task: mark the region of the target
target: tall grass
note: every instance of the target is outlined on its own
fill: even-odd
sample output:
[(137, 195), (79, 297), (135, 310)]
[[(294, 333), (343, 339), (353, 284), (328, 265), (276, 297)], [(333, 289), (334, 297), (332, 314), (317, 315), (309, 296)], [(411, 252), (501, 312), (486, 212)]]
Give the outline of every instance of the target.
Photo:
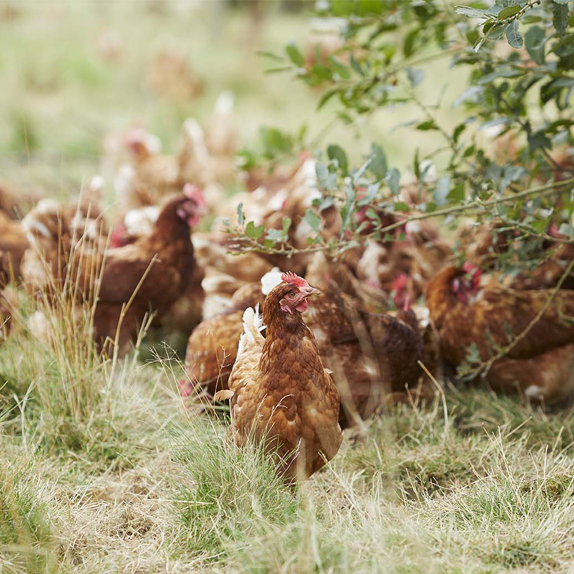
[(4, 454), (0, 459), (0, 571), (9, 574), (27, 573), (32, 574), (49, 574), (58, 572), (58, 563), (47, 503), (43, 498), (48, 485), (38, 480), (33, 473), (33, 463), (21, 460), (13, 461), (7, 456), (8, 442), (0, 437), (0, 451)]
[[(118, 390), (121, 384), (129, 384), (130, 374), (129, 364), (133, 364), (136, 359), (133, 355), (130, 363), (120, 363), (117, 359), (117, 339), (111, 358), (101, 353), (93, 339), (93, 326), (98, 290), (103, 266), (78, 272), (84, 254), (95, 248), (84, 237), (74, 238), (71, 254), (62, 249), (58, 256), (63, 261), (49, 262), (40, 254), (47, 282), (43, 289), (32, 294), (20, 293), (19, 303), (10, 309), (12, 332), (0, 349), (0, 375), (2, 383), (0, 395), (8, 405), (25, 440), (61, 453), (82, 452), (82, 456), (110, 461), (119, 456), (124, 436), (122, 428), (125, 418), (118, 408)], [(63, 278), (55, 269), (65, 269)]]
[[(502, 421), (515, 420), (492, 431), (474, 426), (474, 414), (458, 411), (462, 403), (487, 396), (484, 392), (472, 390), (459, 393), (454, 405), (448, 404), (446, 421), (441, 403), (420, 411), (403, 405), (392, 409), (385, 418), (370, 423), (366, 435), (349, 433), (342, 449), (334, 461), (294, 493), (277, 481), (269, 461), (258, 447), (239, 449), (226, 438), (219, 425), (201, 420), (174, 435), (175, 457), (180, 469), (173, 487), (179, 526), (174, 543), (180, 559), (189, 552), (206, 571), (241, 573), (283, 573), (312, 574), (319, 572), (389, 573), (504, 572), (516, 569), (521, 572), (568, 571), (573, 566), (574, 486), (574, 459), (553, 440), (543, 446), (538, 435), (535, 449), (532, 432), (549, 416), (512, 400)], [(482, 416), (494, 417), (502, 407), (483, 400)], [(518, 422), (518, 411), (525, 416)]]
[(174, 454), (181, 468), (181, 472), (175, 485), (176, 509), (183, 527), (179, 535), (185, 543), (185, 550), (206, 560), (220, 561), (230, 547), (249, 547), (253, 540), (272, 527), (289, 522), (297, 512), (298, 505), (296, 496), (278, 476), (272, 461), (260, 446), (250, 443), (241, 449), (229, 438), (220, 424), (200, 419), (188, 426), (175, 428), (171, 430), (175, 447)]

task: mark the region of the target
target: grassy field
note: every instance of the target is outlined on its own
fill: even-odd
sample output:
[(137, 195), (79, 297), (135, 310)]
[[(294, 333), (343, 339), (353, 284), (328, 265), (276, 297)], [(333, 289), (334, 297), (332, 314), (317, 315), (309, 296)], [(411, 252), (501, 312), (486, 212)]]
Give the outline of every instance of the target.
[(572, 411), (548, 415), (508, 398), (496, 397), (480, 390), (447, 388), (447, 399), (421, 409), (415, 405), (396, 407), (369, 424), (366, 434), (349, 431), (334, 461), (294, 493), (279, 482), (262, 453), (255, 448), (239, 450), (225, 439), (225, 420), (220, 413), (201, 413), (200, 405), (184, 404), (175, 392), (180, 366), (174, 361), (139, 362), (136, 357), (116, 365), (96, 359), (81, 326), (67, 338), (57, 322), (50, 346), (22, 327), (0, 349), (4, 410), (0, 440), (0, 561), (2, 572), (63, 573), (223, 572), (252, 573), (398, 573), (571, 572), (574, 567), (574, 462), (571, 452), (574, 436)]
[[(281, 484), (258, 449), (237, 449), (225, 439), (225, 413), (205, 412), (201, 405), (184, 403), (176, 391), (182, 365), (168, 348), (157, 347), (118, 363), (95, 356), (85, 321), (73, 321), (65, 302), (50, 311), (51, 328), (43, 337), (27, 326), (35, 305), (23, 296), (13, 335), (0, 348), (0, 573), (66, 574), (229, 573), (475, 574), (506, 572), (574, 572), (574, 418), (571, 411), (546, 414), (518, 401), (477, 389), (446, 388), (446, 397), (426, 407), (408, 405), (392, 408), (370, 424), (365, 434), (348, 432), (334, 461), (294, 493)], [(317, 94), (281, 75), (265, 76), (256, 49), (279, 50), (289, 39), (305, 40), (309, 18), (270, 11), (255, 35), (245, 11), (217, 12), (215, 2), (197, 10), (188, 2), (53, 0), (0, 2), (0, 177), (50, 195), (73, 194), (98, 168), (104, 134), (140, 120), (173, 151), (184, 117), (205, 118), (222, 88), (235, 92), (239, 141), (249, 144), (263, 123), (291, 129), (305, 121), (314, 135), (329, 122), (329, 112), (315, 113)], [(145, 79), (155, 55), (165, 47), (181, 51), (206, 87), (198, 98), (183, 99), (154, 95)], [(403, 108), (383, 112), (355, 133), (336, 126), (323, 141), (356, 138), (355, 155), (365, 153), (372, 138), (382, 143), (392, 163), (403, 169), (410, 146), (392, 126), (417, 116), (416, 110)], [(101, 50), (102, 37), (118, 41), (119, 53), (116, 60), (106, 59)], [(429, 85), (424, 97), (429, 104), (443, 91), (442, 82)], [(432, 62), (427, 71), (439, 77), (448, 62)], [(416, 145), (432, 150), (434, 136), (422, 134)], [(444, 98), (456, 96), (456, 81), (451, 76)], [(455, 113), (446, 112), (443, 121), (455, 122)]]

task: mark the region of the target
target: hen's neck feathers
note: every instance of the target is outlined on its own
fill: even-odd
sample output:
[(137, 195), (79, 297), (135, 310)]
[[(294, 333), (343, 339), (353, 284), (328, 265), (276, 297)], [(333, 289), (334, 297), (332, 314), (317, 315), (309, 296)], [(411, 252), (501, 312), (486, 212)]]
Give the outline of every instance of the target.
[(438, 328), (442, 323), (443, 319), (446, 315), (452, 313), (453, 308), (458, 308), (462, 305), (452, 290), (452, 283), (453, 279), (461, 274), (461, 270), (456, 266), (448, 266), (438, 273), (427, 285), (425, 291), (425, 301), (435, 324)]
[[(322, 368), (315, 340), (312, 332), (306, 324), (301, 313), (295, 311), (292, 315), (288, 314), (280, 308), (280, 300), (291, 291), (294, 287), (282, 283), (271, 291), (265, 300), (263, 308), (263, 320), (266, 327), (266, 335), (259, 369), (264, 373), (272, 372), (280, 366), (282, 372), (289, 372), (292, 367), (297, 371), (297, 375), (301, 375), (301, 370), (297, 366), (298, 361), (305, 355), (305, 362), (309, 364), (318, 360), (321, 372)], [(306, 381), (300, 381), (303, 385)]]
[(281, 309), (280, 302), (289, 292), (293, 290), (293, 287), (284, 283), (280, 283), (266, 297), (263, 307), (263, 321), (267, 328), (267, 333), (279, 336), (284, 333), (291, 332), (301, 332), (307, 327), (301, 314), (296, 311), (290, 315)]
[(185, 240), (191, 243), (190, 234), (190, 229), (188, 225), (177, 213), (177, 209), (182, 200), (179, 197), (164, 206), (155, 223), (154, 230), (150, 237), (153, 240), (163, 240), (171, 242), (175, 240)]
[[(148, 236), (142, 237), (132, 245), (125, 246), (132, 248), (143, 249), (147, 252), (155, 253), (163, 260), (178, 261), (176, 260), (186, 261), (193, 257), (193, 245), (191, 241), (190, 229), (187, 223), (177, 215), (177, 209), (182, 199), (178, 197), (166, 204), (163, 208), (158, 218), (155, 223), (153, 232)], [(116, 250), (119, 254), (120, 249)]]

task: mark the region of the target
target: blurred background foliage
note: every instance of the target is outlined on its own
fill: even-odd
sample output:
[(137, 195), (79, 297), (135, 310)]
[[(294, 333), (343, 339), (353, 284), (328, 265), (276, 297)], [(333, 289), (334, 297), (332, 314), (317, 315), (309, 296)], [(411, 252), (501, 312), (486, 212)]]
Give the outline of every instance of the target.
[[(345, 140), (348, 156), (357, 162), (370, 149), (371, 141), (380, 142), (392, 164), (406, 166), (411, 162), (412, 143), (400, 125), (413, 120), (419, 113), (415, 105), (407, 104), (379, 110), (375, 116), (348, 126), (331, 124), (337, 102), (329, 101), (318, 113), (316, 104), (324, 92), (321, 86), (311, 89), (294, 82), (288, 74), (265, 75), (267, 63), (260, 51), (282, 52), (285, 45), (294, 42), (304, 53), (312, 53), (317, 40), (338, 43), (338, 21), (314, 17), (315, 2), (274, 0), (238, 2), (223, 0), (143, 0), (131, 1), (59, 0), (55, 2), (0, 0), (0, 174), (26, 186), (42, 186), (50, 195), (76, 193), (84, 177), (98, 169), (105, 134), (139, 122), (160, 138), (167, 153), (175, 151), (183, 120), (188, 117), (205, 117), (211, 112), (217, 95), (226, 88), (236, 95), (235, 119), (240, 144), (250, 151), (246, 155), (276, 154), (278, 146), (287, 150), (282, 134), (296, 142), (303, 132), (308, 144)], [(461, 68), (448, 73), (448, 59), (426, 61), (427, 74), (441, 81), (429, 82), (426, 91), (429, 101), (455, 97), (468, 72)], [(161, 65), (173, 67), (184, 78), (169, 87), (153, 76)], [(423, 154), (431, 152), (437, 143), (433, 132), (419, 132), (417, 142)], [(439, 113), (444, 126), (453, 127), (462, 115), (457, 109)], [(431, 57), (432, 46), (418, 48)], [(258, 135), (261, 126), (270, 127)]]

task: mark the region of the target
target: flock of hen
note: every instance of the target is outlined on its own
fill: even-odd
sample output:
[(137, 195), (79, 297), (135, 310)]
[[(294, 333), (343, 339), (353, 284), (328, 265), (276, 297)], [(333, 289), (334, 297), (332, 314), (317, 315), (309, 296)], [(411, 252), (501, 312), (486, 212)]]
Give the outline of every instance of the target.
[[(546, 246), (545, 261), (537, 270), (505, 278), (494, 272), (492, 254), (513, 249), (513, 235), (490, 225), (468, 226), (448, 242), (429, 219), (402, 224), (395, 214), (378, 213), (385, 223), (398, 223), (400, 233), (391, 241), (367, 240), (335, 260), (320, 251), (300, 253), (292, 257), (251, 252), (231, 253), (223, 219), (234, 219), (240, 201), (247, 220), (281, 230), (284, 216), (292, 220), (288, 242), (304, 248), (312, 231), (303, 216), (319, 195), (313, 159), (304, 155), (294, 167), (237, 173), (230, 95), (223, 94), (204, 130), (193, 118), (184, 123), (178, 155), (162, 155), (160, 141), (140, 127), (106, 138), (101, 172), (116, 190), (115, 221), (111, 226), (103, 206), (104, 177), (94, 177), (73, 205), (42, 198), (22, 219), (18, 198), (0, 183), (0, 323), (3, 337), (9, 336), (13, 304), (10, 283), (19, 283), (33, 294), (70, 289), (78, 306), (94, 302), (94, 337), (100, 349), (127, 351), (150, 312), (156, 324), (190, 333), (186, 355), (186, 379), (179, 384), (182, 396), (200, 394), (219, 401), (231, 400), (232, 433), (239, 445), (252, 436), (276, 453), (282, 473), (290, 479), (309, 476), (337, 453), (341, 440), (341, 428), (359, 424), (389, 402), (429, 398), (446, 369), (488, 363), (479, 376), (494, 390), (520, 393), (533, 400), (553, 403), (568, 397), (574, 388), (574, 278), (568, 275), (550, 303), (549, 296), (574, 256), (573, 248), (558, 235)], [(341, 222), (334, 207), (321, 212), (324, 235), (336, 236)], [(410, 183), (402, 186), (400, 201), (410, 203), (415, 214), (419, 185)], [(226, 198), (222, 187), (242, 176), (245, 192)], [(193, 231), (202, 217), (209, 213), (216, 216), (210, 232)], [(453, 264), (456, 249), (467, 258), (462, 265)]]

